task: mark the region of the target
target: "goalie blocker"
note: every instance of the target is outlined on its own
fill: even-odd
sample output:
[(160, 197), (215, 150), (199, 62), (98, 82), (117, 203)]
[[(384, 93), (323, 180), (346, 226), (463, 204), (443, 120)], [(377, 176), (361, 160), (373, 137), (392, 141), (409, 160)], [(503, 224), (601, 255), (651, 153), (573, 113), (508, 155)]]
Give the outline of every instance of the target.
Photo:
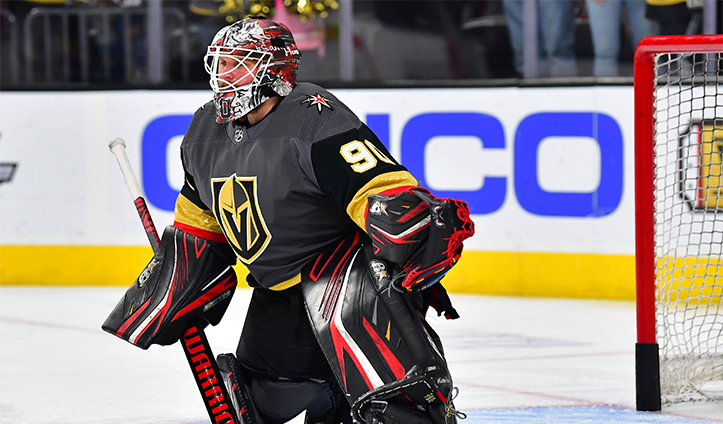
[(164, 232), (158, 250), (153, 258), (116, 306), (102, 326), (103, 330), (146, 350), (151, 344), (168, 345), (177, 342), (191, 321), (202, 328), (209, 324), (215, 325), (219, 323), (229, 304), (237, 286), (237, 279), (232, 266), (236, 261), (234, 253), (227, 244), (201, 238), (172, 226), (167, 226)]

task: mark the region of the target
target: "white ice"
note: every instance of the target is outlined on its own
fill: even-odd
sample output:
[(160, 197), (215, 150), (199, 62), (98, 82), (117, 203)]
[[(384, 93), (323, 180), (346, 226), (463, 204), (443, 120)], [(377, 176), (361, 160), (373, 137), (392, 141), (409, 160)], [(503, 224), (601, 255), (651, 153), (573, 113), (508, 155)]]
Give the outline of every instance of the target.
[[(496, 297), (452, 294), (452, 299), (462, 318), (453, 322), (435, 317), (429, 319), (442, 337), (455, 383), (461, 391), (454, 404), (470, 416), (464, 423), (684, 423), (723, 422), (723, 404), (708, 402), (667, 407), (660, 413), (635, 413), (634, 363), (635, 315), (634, 302)], [(201, 424), (210, 423), (180, 345), (152, 347), (146, 352), (100, 330), (100, 325), (123, 294), (124, 288), (1, 287), (0, 292), (0, 423), (5, 424), (144, 424)], [(251, 291), (239, 288), (221, 325), (205, 330), (215, 354), (234, 351)]]

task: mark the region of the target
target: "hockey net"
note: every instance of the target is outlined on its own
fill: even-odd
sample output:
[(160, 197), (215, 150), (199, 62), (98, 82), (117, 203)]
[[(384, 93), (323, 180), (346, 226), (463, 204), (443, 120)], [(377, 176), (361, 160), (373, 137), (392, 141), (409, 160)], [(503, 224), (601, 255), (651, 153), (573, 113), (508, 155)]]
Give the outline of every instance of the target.
[[(638, 323), (638, 342), (636, 360), (638, 410), (656, 410), (666, 404), (690, 401), (723, 400), (723, 234), (723, 36), (701, 36), (651, 37), (643, 41), (636, 52), (635, 69), (636, 163), (636, 248)], [(640, 345), (653, 346), (646, 355)], [(648, 362), (659, 360), (658, 368)]]

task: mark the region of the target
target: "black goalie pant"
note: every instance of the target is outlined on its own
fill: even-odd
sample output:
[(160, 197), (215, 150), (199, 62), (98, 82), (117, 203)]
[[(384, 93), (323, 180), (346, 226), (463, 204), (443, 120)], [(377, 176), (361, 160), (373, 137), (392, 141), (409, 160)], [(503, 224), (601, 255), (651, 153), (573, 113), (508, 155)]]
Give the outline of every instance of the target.
[(272, 291), (264, 289), (254, 289), (236, 355), (243, 368), (243, 380), (248, 386), (250, 398), (262, 422), (271, 424), (284, 423), (306, 410), (310, 423), (330, 423), (351, 422), (350, 409), (313, 334), (305, 310), (300, 285), (283, 291)]

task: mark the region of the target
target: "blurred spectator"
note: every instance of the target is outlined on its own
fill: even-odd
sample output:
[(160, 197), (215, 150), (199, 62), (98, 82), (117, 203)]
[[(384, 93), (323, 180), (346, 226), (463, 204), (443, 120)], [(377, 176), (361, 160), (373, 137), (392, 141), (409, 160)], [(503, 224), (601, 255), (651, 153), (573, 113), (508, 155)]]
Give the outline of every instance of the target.
[[(325, 56), (326, 37), (323, 17), (306, 16), (302, 19), (299, 15), (290, 13), (282, 0), (275, 0), (251, 2), (242, 0), (188, 0), (188, 8), (194, 28), (198, 35), (191, 48), (195, 56), (203, 56), (206, 46), (210, 45), (218, 30), (232, 22), (249, 15), (263, 15), (287, 25), (296, 38), (298, 50), (313, 53), (304, 55), (305, 65), (304, 69), (310, 72), (314, 69), (308, 62), (316, 62)], [(198, 65), (194, 62), (191, 71), (191, 80), (206, 81), (208, 77), (199, 60)]]
[(233, 21), (232, 15), (228, 14), (224, 0), (188, 0), (188, 9), (193, 15), (196, 28), (199, 32), (200, 44), (206, 46), (210, 44), (217, 31), (223, 26), (228, 25), (227, 16)]
[(190, 39), (188, 49), (191, 61), (189, 65), (189, 77), (191, 81), (208, 81), (208, 76), (204, 68), (202, 59), (206, 52), (206, 47), (211, 44), (213, 38), (219, 29), (227, 25), (235, 20), (234, 14), (235, 0), (226, 4), (225, 0), (187, 0), (189, 15), (190, 31), (193, 35)]
[(586, 0), (588, 10), (589, 22), (594, 51), (593, 75), (597, 77), (609, 77), (618, 76), (618, 58), (620, 51), (620, 41), (621, 19), (623, 4), (626, 11), (631, 31), (631, 38), (633, 46), (637, 46), (642, 38), (656, 34), (656, 23), (645, 18), (646, 6), (646, 0)]
[(283, 0), (274, 0), (275, 13), (271, 18), (286, 25), (293, 34), (297, 44), (297, 48), (301, 51), (315, 50), (320, 57), (325, 56), (325, 33), (323, 19), (319, 18), (312, 18), (302, 21), (298, 16), (290, 14), (284, 5)]
[(674, 35), (695, 34), (699, 32), (700, 23), (703, 1), (689, 0), (646, 0), (647, 4), (646, 15), (647, 18), (658, 22), (660, 35)]
[[(452, 0), (439, 1), (377, 0), (373, 2), (374, 15), (382, 25), (381, 31), (376, 34), (376, 41), (367, 44), (374, 53), (382, 78), (410, 79), (421, 78), (429, 79), (444, 78), (460, 79), (474, 77), (481, 71), (483, 59), (472, 41), (462, 35), (462, 13), (469, 3), (478, 4), (478, 0), (472, 2)], [(395, 68), (391, 74), (386, 71)], [(388, 56), (395, 56), (391, 61)]]
[[(572, 8), (573, 2), (569, 0), (537, 0), (538, 25), (538, 56), (540, 60), (540, 76), (559, 77), (576, 76), (576, 71), (574, 48), (574, 22), (572, 14)], [(523, 0), (504, 0), (504, 11), (515, 59), (515, 67), (519, 75), (523, 76), (524, 54), (524, 43)]]
[[(660, 35), (689, 35), (699, 33), (701, 29), (703, 0), (647, 0), (646, 17), (658, 22)], [(696, 72), (691, 66), (691, 61), (688, 55), (668, 54), (659, 56), (657, 69), (660, 76), (673, 72)], [(705, 67), (699, 70), (705, 72)]]
[[(297, 39), (297, 43), (300, 50), (319, 50), (319, 54), (323, 56), (324, 38), (323, 19), (310, 16), (290, 13), (282, 0), (271, 0), (250, 2), (242, 0), (188, 0), (188, 10), (193, 14), (200, 33), (202, 45), (209, 45), (217, 31), (225, 25), (251, 15), (263, 15), (281, 22), (288, 26)], [(317, 10), (320, 6), (325, 11), (326, 5), (320, 4), (313, 4)], [(324, 17), (329, 12), (324, 12)]]

